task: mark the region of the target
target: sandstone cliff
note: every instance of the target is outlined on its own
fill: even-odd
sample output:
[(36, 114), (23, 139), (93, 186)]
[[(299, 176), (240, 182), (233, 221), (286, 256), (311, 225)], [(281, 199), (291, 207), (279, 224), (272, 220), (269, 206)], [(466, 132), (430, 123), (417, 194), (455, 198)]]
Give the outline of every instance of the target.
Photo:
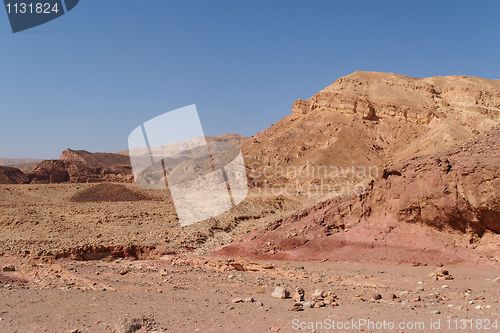
[[(305, 166), (376, 166), (381, 167), (410, 158), (443, 151), (456, 144), (463, 143), (488, 130), (500, 123), (500, 81), (460, 76), (435, 77), (420, 79), (394, 74), (367, 72), (356, 72), (339, 79), (307, 100), (297, 100), (293, 105), (291, 114), (264, 131), (246, 140), (243, 146), (247, 163), (250, 179), (254, 186), (284, 184), (293, 179), (282, 171), (283, 167), (301, 170)], [(313, 183), (322, 180), (311, 174), (300, 179), (301, 183)]]

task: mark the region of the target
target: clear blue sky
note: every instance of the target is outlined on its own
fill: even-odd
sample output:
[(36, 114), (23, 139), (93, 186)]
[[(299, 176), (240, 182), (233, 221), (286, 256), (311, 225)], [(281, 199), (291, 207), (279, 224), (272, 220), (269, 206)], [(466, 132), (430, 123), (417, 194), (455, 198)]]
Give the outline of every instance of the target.
[(66, 147), (96, 151), (116, 151), (126, 148), (128, 133), (142, 122), (172, 109), (196, 103), (207, 135), (233, 132), (250, 135), (270, 125), (289, 113), (292, 102), (298, 98), (307, 98), (342, 75), (358, 70), (397, 72), (417, 77), (456, 74), (500, 78), (500, 1), (369, 1), (218, 0), (180, 1), (160, 0), (81, 0), (79, 5), (65, 15), (49, 23), (24, 32), (11, 34), (5, 10), (0, 7), (0, 156), (54, 158)]

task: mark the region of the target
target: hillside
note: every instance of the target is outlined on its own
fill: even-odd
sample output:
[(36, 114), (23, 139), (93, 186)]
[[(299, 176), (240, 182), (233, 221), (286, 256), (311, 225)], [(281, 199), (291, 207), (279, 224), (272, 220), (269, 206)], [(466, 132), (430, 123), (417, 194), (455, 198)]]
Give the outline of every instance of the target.
[(449, 262), (477, 260), (481, 255), (500, 261), (500, 246), (498, 242), (500, 231), (500, 167), (500, 126), (464, 144), (455, 146), (443, 152), (410, 159), (404, 162), (395, 164), (384, 170), (376, 181), (372, 181), (364, 193), (347, 197), (340, 197), (322, 202), (312, 208), (308, 208), (284, 220), (278, 220), (263, 229), (254, 231), (242, 241), (222, 249), (220, 253), (233, 256), (249, 256), (263, 258), (286, 259), (328, 259), (366, 261)]
[[(386, 165), (423, 155), (441, 152), (456, 144), (465, 142), (500, 123), (500, 81), (461, 76), (432, 77), (420, 79), (394, 74), (370, 72), (356, 72), (341, 78), (308, 99), (294, 101), (292, 113), (267, 129), (244, 141), (243, 148), (251, 181), (254, 186), (279, 186), (292, 182), (301, 185), (338, 180), (316, 175), (318, 168), (333, 167), (345, 168), (354, 166), (382, 168)], [(351, 178), (352, 182), (361, 181), (372, 176), (366, 174)]]

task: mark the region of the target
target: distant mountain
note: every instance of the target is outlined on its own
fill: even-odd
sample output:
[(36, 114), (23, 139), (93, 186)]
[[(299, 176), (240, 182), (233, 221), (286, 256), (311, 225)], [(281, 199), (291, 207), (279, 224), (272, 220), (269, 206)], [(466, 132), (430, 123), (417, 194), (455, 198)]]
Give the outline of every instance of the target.
[(40, 159), (24, 158), (6, 158), (0, 157), (0, 166), (5, 166), (14, 167), (19, 169), (26, 173), (32, 171), (35, 166), (41, 161)]
[(0, 165), (5, 166), (15, 166), (31, 164), (38, 163), (42, 160), (41, 159), (23, 158), (8, 158), (0, 157)]
[(130, 158), (127, 156), (115, 153), (100, 153), (102, 152), (93, 153), (83, 150), (78, 150), (66, 149), (61, 153), (60, 160), (66, 161), (79, 162), (92, 167), (106, 167), (119, 166), (130, 166)]

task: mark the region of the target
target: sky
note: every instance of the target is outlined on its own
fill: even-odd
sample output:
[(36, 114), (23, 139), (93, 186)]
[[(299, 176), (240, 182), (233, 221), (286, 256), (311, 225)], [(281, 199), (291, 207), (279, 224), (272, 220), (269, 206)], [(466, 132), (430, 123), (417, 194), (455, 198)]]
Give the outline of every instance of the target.
[(128, 134), (143, 122), (168, 111), (195, 103), (206, 134), (238, 133), (251, 136), (287, 115), (295, 99), (309, 97), (341, 76), (357, 70), (392, 72), (418, 77), (441, 75), (469, 75), (500, 79), (500, 1), (431, 1), (231, 0), (82, 0), (72, 11), (48, 23), (23, 32), (12, 34), (5, 10), (0, 7), (0, 157), (56, 158), (66, 148), (113, 152), (126, 149)]

